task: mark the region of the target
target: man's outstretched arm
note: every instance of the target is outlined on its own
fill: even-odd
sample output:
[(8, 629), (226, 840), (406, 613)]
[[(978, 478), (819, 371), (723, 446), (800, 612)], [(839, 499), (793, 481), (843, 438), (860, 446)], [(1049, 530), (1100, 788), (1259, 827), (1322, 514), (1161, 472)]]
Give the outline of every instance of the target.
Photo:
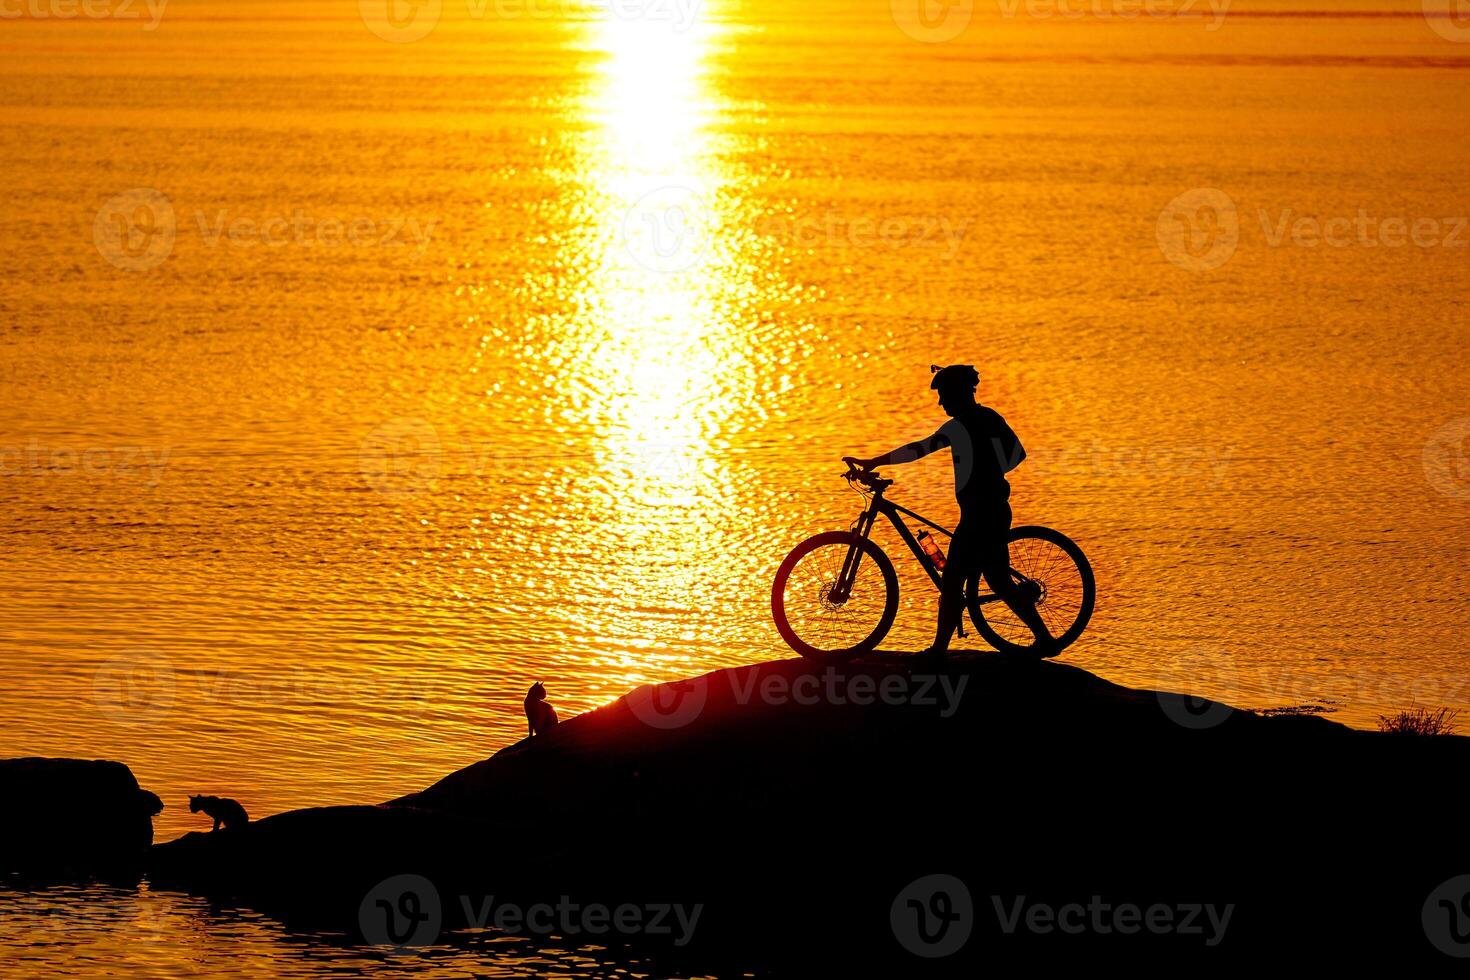
[(865, 469), (874, 469), (884, 466), (912, 462), (950, 445), (949, 438), (938, 432), (928, 438), (903, 445), (887, 453), (868, 459), (848, 457)]

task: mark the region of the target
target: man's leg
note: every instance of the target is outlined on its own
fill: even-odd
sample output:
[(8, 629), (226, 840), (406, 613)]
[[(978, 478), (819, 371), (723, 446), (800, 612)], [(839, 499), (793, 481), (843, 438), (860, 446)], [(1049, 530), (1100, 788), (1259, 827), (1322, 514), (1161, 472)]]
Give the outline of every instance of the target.
[(981, 558), (981, 571), (989, 588), (1002, 600), (1018, 619), (1030, 629), (1034, 635), (1039, 652), (1045, 655), (1049, 653), (1055, 641), (1035, 605), (1024, 596), (1010, 574), (1008, 547), (1003, 538), (983, 546)]
[(964, 592), (966, 580), (977, 568), (977, 548), (978, 538), (975, 519), (963, 513), (951, 539), (944, 569), (941, 574), (941, 586), (935, 638), (929, 652), (941, 655), (946, 652), (964, 613)]
[[(965, 575), (962, 569), (967, 564), (956, 560), (960, 548), (953, 543), (941, 578), (941, 590), (935, 638), (929, 652), (935, 654), (944, 654), (963, 616)], [(957, 530), (954, 541), (960, 542), (960, 536)]]

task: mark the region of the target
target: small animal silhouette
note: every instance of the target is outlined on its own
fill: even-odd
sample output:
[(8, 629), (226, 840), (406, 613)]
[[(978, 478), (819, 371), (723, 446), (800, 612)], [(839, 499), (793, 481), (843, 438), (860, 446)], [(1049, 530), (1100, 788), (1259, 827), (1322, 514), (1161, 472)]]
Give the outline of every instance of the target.
[(557, 715), (550, 703), (546, 699), (546, 693), (542, 682), (537, 681), (529, 690), (524, 700), (524, 707), (528, 722), (529, 735), (533, 736), (544, 733), (551, 727), (558, 723)]
[(218, 831), (223, 823), (226, 830), (245, 825), (250, 818), (241, 804), (232, 799), (201, 795), (190, 795), (189, 800), (189, 808), (191, 813), (202, 811), (214, 819), (214, 825), (211, 832)]

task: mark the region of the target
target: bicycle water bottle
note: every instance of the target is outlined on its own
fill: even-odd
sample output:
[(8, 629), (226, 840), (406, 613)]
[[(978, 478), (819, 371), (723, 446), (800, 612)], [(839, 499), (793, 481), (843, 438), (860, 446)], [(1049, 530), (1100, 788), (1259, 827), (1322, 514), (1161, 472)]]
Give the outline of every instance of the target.
[(942, 571), (945, 566), (946, 556), (931, 534), (926, 530), (919, 533), (917, 539), (921, 547), (937, 571)]

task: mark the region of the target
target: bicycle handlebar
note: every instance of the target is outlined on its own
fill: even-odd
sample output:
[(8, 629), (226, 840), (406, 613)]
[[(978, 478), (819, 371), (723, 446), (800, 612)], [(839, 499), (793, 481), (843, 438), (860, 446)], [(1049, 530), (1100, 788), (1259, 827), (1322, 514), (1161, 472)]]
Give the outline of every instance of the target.
[(873, 490), (880, 490), (892, 485), (893, 481), (880, 477), (875, 470), (866, 470), (858, 467), (856, 457), (843, 457), (843, 461), (847, 464), (847, 472), (843, 474), (844, 478), (851, 482), (855, 481)]

